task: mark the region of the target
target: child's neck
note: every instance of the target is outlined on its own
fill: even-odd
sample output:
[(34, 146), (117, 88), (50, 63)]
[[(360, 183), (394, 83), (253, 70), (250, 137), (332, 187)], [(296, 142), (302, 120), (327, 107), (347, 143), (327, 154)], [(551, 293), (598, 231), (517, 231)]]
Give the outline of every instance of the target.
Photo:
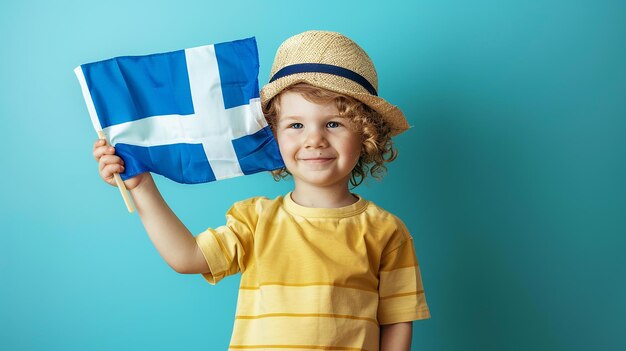
[(348, 206), (358, 201), (358, 198), (350, 192), (346, 184), (341, 186), (327, 187), (316, 187), (305, 184), (297, 184), (291, 194), (292, 200), (301, 206), (319, 208), (335, 208)]

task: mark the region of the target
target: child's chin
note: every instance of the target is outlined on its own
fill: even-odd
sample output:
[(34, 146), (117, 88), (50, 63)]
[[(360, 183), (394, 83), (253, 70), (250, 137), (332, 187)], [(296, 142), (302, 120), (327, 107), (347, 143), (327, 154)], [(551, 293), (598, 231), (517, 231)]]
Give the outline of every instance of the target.
[(294, 177), (297, 181), (301, 183), (305, 183), (311, 186), (319, 187), (321, 188), (329, 186), (334, 186), (345, 180), (347, 185), (347, 178), (338, 176), (334, 174), (329, 174), (329, 172), (319, 171), (311, 171), (306, 174), (299, 177)]

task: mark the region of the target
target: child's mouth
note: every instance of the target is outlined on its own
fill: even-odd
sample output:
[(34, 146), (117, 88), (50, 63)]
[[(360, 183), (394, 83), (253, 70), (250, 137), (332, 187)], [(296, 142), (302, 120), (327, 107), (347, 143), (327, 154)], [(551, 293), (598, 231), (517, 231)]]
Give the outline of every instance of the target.
[(323, 163), (328, 162), (334, 160), (334, 158), (326, 157), (318, 157), (314, 158), (303, 158), (299, 160), (302, 161), (309, 163)]

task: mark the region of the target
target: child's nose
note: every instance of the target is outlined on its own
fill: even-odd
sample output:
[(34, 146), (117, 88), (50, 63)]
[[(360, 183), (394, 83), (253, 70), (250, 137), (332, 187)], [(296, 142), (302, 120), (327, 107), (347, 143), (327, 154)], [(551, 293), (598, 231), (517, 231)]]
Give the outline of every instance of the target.
[(312, 129), (307, 132), (305, 143), (305, 147), (310, 148), (316, 148), (329, 146), (328, 145), (326, 138), (322, 130), (316, 129)]

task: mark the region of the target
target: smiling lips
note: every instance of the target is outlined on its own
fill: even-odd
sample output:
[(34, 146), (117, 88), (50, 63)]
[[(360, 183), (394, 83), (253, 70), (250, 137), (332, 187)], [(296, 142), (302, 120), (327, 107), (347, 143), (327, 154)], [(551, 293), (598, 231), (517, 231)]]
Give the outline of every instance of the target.
[(302, 161), (312, 163), (322, 163), (334, 160), (334, 157), (324, 157), (319, 156), (315, 157), (312, 157), (298, 158), (299, 161)]

